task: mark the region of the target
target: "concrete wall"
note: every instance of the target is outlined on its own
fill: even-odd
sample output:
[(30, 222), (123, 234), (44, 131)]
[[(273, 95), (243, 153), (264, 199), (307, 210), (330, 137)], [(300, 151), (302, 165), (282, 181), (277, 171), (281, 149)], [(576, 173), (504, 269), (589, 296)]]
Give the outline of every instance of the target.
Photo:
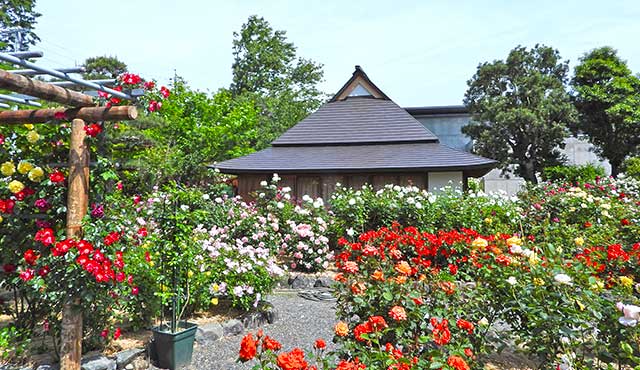
[[(414, 117), (439, 138), (441, 143), (455, 149), (470, 151), (472, 146), (472, 140), (461, 132), (463, 126), (467, 125), (470, 120), (470, 115), (466, 114), (436, 114), (432, 115), (418, 115)], [(606, 161), (601, 161), (593, 151), (593, 146), (584, 138), (579, 138), (571, 137), (565, 140), (565, 148), (563, 152), (566, 156), (569, 164), (582, 165), (590, 163), (604, 167), (607, 174), (611, 174), (611, 165)], [(524, 183), (523, 179), (514, 175), (506, 176), (502, 176), (500, 170), (493, 170), (482, 178), (487, 192), (496, 191), (503, 191), (510, 195), (515, 195), (521, 188)]]
[(428, 172), (428, 189), (430, 192), (439, 193), (443, 187), (452, 187), (455, 189), (462, 189), (463, 173), (460, 171), (453, 172)]

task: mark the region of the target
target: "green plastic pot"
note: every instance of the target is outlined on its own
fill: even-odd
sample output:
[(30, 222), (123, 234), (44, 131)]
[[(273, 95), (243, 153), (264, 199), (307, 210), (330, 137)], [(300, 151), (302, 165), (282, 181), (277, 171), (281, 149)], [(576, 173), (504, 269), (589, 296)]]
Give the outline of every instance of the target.
[(185, 322), (181, 322), (178, 327), (180, 329), (173, 334), (167, 325), (163, 325), (152, 328), (154, 343), (154, 351), (157, 357), (158, 367), (165, 369), (174, 370), (189, 365), (191, 362), (196, 331), (197, 329), (197, 324)]

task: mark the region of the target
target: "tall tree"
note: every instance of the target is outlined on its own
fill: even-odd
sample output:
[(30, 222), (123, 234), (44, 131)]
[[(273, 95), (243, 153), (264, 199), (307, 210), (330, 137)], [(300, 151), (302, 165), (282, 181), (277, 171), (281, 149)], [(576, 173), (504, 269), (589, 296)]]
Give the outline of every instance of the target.
[(235, 98), (254, 100), (262, 110), (258, 149), (263, 148), (282, 133), (321, 105), (325, 97), (318, 87), (318, 83), (322, 81), (323, 75), (322, 64), (296, 56), (296, 48), (293, 43), (287, 41), (286, 32), (281, 30), (274, 30), (264, 18), (252, 15), (239, 31), (234, 33), (233, 48), (234, 62), (232, 66), (233, 78), (230, 90)]
[(565, 88), (568, 70), (568, 61), (562, 62), (558, 51), (543, 45), (537, 45), (530, 50), (521, 46), (515, 47), (504, 61), (500, 60), (480, 64), (475, 74), (468, 82), (469, 87), (465, 94), (464, 102), (472, 114), (472, 121), (461, 130), (474, 140), (474, 150), (480, 154), (497, 160), (504, 173), (512, 168), (516, 174), (533, 183), (537, 183), (536, 174), (545, 167), (559, 164), (564, 160), (560, 150), (564, 145), (563, 141), (569, 134), (568, 126), (576, 121), (577, 113)]
[(0, 0), (0, 50), (5, 51), (15, 51), (28, 49), (29, 45), (33, 45), (41, 39), (33, 31), (38, 18), (42, 14), (35, 12), (35, 0)]
[(572, 80), (575, 104), (579, 112), (578, 130), (588, 135), (590, 142), (596, 146), (596, 151), (600, 156), (609, 160), (612, 168), (612, 175), (616, 175), (620, 172), (621, 166), (627, 156), (631, 154), (637, 154), (640, 143), (640, 78), (633, 75), (626, 62), (619, 58), (615, 49), (608, 47), (602, 47), (588, 52), (580, 59), (580, 63), (575, 69), (575, 74)]
[(87, 58), (83, 64), (86, 72), (82, 75), (86, 79), (112, 79), (128, 71), (127, 65), (116, 57), (110, 56), (99, 56), (97, 57)]

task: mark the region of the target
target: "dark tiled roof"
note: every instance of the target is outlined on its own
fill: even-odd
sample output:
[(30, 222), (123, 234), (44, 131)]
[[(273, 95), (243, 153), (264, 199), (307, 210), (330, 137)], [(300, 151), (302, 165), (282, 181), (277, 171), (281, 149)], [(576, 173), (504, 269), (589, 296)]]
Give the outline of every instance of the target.
[(407, 112), (413, 116), (430, 115), (458, 114), (469, 114), (469, 110), (463, 105), (452, 105), (448, 106), (435, 106), (413, 107), (408, 107), (404, 108)]
[(407, 112), (392, 101), (367, 97), (352, 97), (341, 101), (336, 101), (327, 103), (286, 132), (272, 143), (273, 146), (296, 145), (324, 145), (378, 143), (424, 142), (437, 142), (438, 138)]
[(351, 145), (292, 147), (272, 147), (246, 156), (225, 161), (214, 166), (223, 172), (233, 174), (259, 172), (276, 172), (280, 173), (295, 172), (363, 172), (422, 171), (478, 170), (484, 174), (495, 166), (495, 161), (457, 150), (435, 143), (409, 143), (405, 144)]

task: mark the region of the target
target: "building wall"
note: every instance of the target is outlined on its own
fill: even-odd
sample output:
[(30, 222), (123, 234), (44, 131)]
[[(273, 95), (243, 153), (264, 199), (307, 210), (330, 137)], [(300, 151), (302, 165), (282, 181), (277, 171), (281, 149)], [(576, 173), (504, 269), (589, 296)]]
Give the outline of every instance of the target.
[[(426, 115), (416, 116), (414, 117), (439, 138), (441, 143), (455, 149), (470, 151), (472, 146), (472, 139), (462, 133), (462, 127), (468, 124), (470, 118), (470, 114), (437, 114), (435, 115)], [(590, 163), (604, 167), (607, 174), (611, 174), (611, 167), (608, 161), (601, 161), (593, 151), (593, 145), (583, 138), (571, 137), (565, 140), (565, 147), (563, 151), (567, 158), (569, 164), (581, 165)], [(494, 169), (481, 179), (484, 183), (485, 187), (485, 191), (490, 192), (503, 191), (510, 195), (515, 195), (522, 187), (525, 183), (525, 180), (515, 175), (503, 176), (500, 170)]]
[[(380, 189), (389, 184), (405, 186), (411, 185), (432, 191), (436, 191), (445, 186), (462, 187), (464, 175), (460, 170), (450, 172), (441, 172), (427, 173), (423, 172), (389, 173), (319, 174), (310, 174), (280, 175), (281, 179), (279, 183), (281, 187), (291, 187), (293, 195), (300, 199), (306, 194), (314, 198), (319, 197), (327, 200), (335, 190), (338, 183), (346, 187), (358, 188), (365, 184), (370, 184), (376, 189)], [(245, 199), (252, 200), (251, 194), (259, 190), (261, 181), (270, 181), (273, 174), (250, 174), (238, 175), (238, 186), (237, 193)]]

